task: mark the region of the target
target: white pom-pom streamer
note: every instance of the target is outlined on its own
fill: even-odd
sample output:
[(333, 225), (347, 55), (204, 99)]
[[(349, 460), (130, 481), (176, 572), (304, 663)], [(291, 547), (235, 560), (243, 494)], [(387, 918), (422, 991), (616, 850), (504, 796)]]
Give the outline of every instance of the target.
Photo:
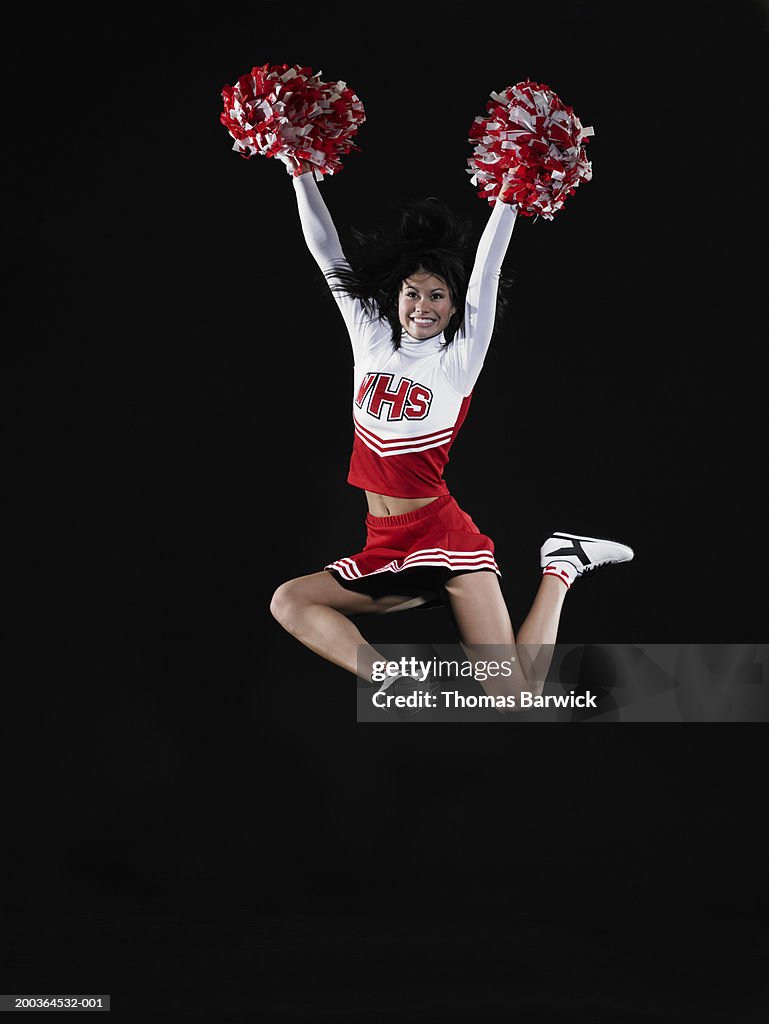
[(265, 64), (240, 77), (234, 86), (225, 86), (221, 92), (225, 107), (220, 119), (234, 140), (233, 150), (246, 158), (258, 155), (280, 159), (292, 175), (299, 174), (301, 162), (310, 163), (317, 179), (336, 173), (342, 168), (341, 158), (357, 147), (351, 142), (365, 118), (364, 105), (344, 81), (326, 83), (310, 67)]
[(479, 195), (492, 204), (498, 200), (516, 205), (520, 214), (552, 220), (581, 181), (591, 181), (592, 167), (585, 154), (584, 142), (595, 133), (592, 127), (584, 128), (572, 108), (565, 105), (549, 87), (527, 80), (508, 87), (500, 93), (492, 92), (486, 107), (486, 115), (475, 119), (469, 133), (469, 141), (474, 144), (473, 154), (468, 160), (468, 171)]

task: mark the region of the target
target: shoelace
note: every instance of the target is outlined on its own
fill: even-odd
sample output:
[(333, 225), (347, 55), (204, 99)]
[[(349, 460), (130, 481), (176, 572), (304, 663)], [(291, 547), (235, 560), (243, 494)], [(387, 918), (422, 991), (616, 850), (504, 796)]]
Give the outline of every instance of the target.
[(594, 570), (596, 568), (611, 564), (613, 563), (611, 558), (606, 559), (598, 562), (592, 562), (584, 567), (581, 571), (577, 570), (580, 575)]

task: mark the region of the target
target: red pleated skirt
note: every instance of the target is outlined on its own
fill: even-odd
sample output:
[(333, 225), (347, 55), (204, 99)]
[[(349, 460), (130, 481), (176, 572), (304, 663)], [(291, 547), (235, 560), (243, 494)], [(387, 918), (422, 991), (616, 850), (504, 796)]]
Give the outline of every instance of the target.
[(490, 571), (501, 574), (494, 556), (494, 543), (489, 537), (481, 533), (469, 515), (462, 510), (452, 496), (447, 493), (420, 509), (401, 515), (379, 517), (368, 514), (366, 518), (367, 540), (362, 551), (339, 559), (325, 566), (345, 587), (371, 594), (406, 594), (431, 590), (439, 591), (442, 584), (452, 576), (467, 572)]

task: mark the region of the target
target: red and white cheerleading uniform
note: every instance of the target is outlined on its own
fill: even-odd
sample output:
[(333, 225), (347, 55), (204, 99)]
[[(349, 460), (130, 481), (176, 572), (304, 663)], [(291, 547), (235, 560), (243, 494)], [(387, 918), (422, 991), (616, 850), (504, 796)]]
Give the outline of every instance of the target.
[[(360, 301), (334, 289), (333, 293), (349, 333), (354, 357), (353, 425), (354, 439), (348, 477), (349, 484), (379, 494), (403, 498), (438, 497), (436, 501), (406, 515), (381, 517), (367, 515), (368, 540), (364, 551), (326, 565), (346, 585), (379, 576), (379, 587), (360, 587), (374, 593), (407, 593), (428, 576), (420, 570), (441, 570), (440, 579), (465, 571), (490, 570), (499, 573), (492, 540), (481, 533), (451, 497), (443, 475), (451, 446), (461, 427), (492, 336), (501, 268), (516, 219), (516, 206), (497, 201), (479, 243), (467, 291), (463, 328), (447, 346), (443, 334), (426, 340), (414, 340), (404, 330), (399, 348), (394, 350), (390, 324), (368, 314)], [(338, 235), (312, 173), (293, 178), (302, 228), (309, 250), (328, 280), (339, 265), (347, 265)]]

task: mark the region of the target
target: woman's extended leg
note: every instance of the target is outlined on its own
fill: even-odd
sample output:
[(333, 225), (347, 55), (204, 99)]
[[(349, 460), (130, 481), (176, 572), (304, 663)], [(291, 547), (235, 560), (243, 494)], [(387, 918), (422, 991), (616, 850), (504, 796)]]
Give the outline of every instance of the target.
[(517, 669), (507, 680), (503, 677), (484, 682), (484, 687), (491, 695), (512, 694), (527, 689), (537, 694), (541, 693), (552, 660), (564, 598), (574, 581), (584, 574), (602, 566), (630, 561), (634, 555), (632, 548), (615, 541), (557, 532), (550, 535), (540, 549), (540, 563), (543, 573), (534, 602), (521, 628), (516, 642), (506, 605), (496, 575), (485, 571), (460, 575), (449, 579), (445, 589), (461, 642), (471, 661), (500, 659), (502, 655), (492, 652), (495, 647), (515, 661)]
[(373, 597), (346, 589), (326, 570), (288, 581), (278, 588), (272, 598), (271, 611), (276, 620), (301, 643), (320, 656), (370, 682), (374, 662), (385, 660), (365, 639), (348, 617), (353, 615), (378, 614), (410, 608), (422, 603), (424, 599), (405, 596)]
[(513, 673), (509, 676), (488, 677), (482, 684), (487, 693), (494, 695), (518, 695), (524, 690), (537, 694), (541, 693), (552, 658), (563, 603), (568, 587), (554, 576), (544, 575), (533, 603), (516, 639), (497, 575), (486, 571), (464, 574), (451, 578), (444, 587), (462, 646), (471, 662), (513, 660)]

